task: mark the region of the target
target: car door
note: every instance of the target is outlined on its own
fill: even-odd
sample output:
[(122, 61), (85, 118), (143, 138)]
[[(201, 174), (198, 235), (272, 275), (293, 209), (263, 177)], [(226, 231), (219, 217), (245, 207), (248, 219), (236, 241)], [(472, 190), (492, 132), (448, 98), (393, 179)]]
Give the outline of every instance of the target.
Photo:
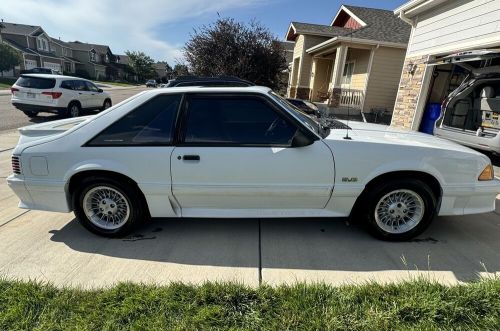
[(84, 80), (74, 80), (73, 83), (75, 94), (75, 98), (79, 101), (83, 109), (91, 108), (91, 95), (88, 87)]
[[(183, 216), (215, 217), (246, 216), (298, 216), (306, 210), (319, 210), (324, 208), (330, 197), (334, 181), (334, 165), (332, 153), (326, 145), (310, 131), (303, 127), (281, 108), (268, 98), (261, 95), (244, 94), (240, 95), (202, 94), (187, 95), (181, 123), (181, 132), (178, 143), (172, 154), (171, 166), (173, 194), (181, 207)], [(315, 139), (310, 145), (301, 147), (292, 147), (293, 136), (311, 134)]]
[(85, 83), (88, 89), (89, 95), (89, 108), (99, 108), (103, 106), (104, 100), (102, 95), (99, 91), (99, 88), (91, 82), (87, 81), (85, 81)]

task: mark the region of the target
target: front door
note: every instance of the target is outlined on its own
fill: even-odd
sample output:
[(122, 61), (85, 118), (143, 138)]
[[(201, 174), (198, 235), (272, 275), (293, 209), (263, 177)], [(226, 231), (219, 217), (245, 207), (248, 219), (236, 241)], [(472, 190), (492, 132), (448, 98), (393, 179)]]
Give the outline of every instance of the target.
[(288, 118), (269, 100), (263, 96), (243, 95), (235, 96), (198, 94), (187, 97), (182, 125), (181, 143), (173, 150), (171, 162), (173, 194), (182, 208), (182, 216), (205, 217), (229, 217), (300, 216), (302, 212), (318, 211), (324, 208), (330, 197), (334, 181), (334, 165), (332, 153), (320, 139), (310, 145), (302, 147), (291, 147), (291, 141), (298, 130), (307, 130)]

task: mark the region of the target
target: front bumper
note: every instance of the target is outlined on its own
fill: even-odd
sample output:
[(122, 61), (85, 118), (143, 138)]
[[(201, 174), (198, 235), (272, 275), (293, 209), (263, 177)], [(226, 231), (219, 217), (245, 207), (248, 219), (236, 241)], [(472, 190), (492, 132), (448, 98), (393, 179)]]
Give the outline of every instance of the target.
[(491, 212), (495, 210), (495, 204), (497, 195), (500, 194), (500, 180), (495, 179), (491, 181), (478, 182), (473, 186), (448, 186), (443, 189), (443, 195), (439, 214), (440, 216), (453, 215), (458, 215), (477, 214)]
[(25, 209), (31, 209), (58, 212), (70, 212), (71, 210), (65, 191), (65, 184), (62, 182), (58, 182), (43, 180), (25, 180), (22, 176), (13, 174), (8, 177), (7, 180), (8, 185), (20, 199), (19, 207)]

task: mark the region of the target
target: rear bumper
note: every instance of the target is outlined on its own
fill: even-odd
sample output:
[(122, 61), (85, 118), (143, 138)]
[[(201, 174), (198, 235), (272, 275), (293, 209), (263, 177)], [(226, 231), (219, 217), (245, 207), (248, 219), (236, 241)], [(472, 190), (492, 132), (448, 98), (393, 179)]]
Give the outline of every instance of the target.
[(67, 109), (63, 107), (51, 106), (41, 105), (25, 104), (27, 103), (12, 102), (12, 105), (18, 109), (22, 111), (33, 112), (46, 112), (57, 113), (61, 113), (67, 110)]
[(7, 178), (8, 185), (20, 199), (19, 207), (25, 209), (31, 209), (58, 212), (70, 212), (71, 210), (67, 198), (65, 190), (65, 186), (63, 182), (57, 182), (42, 180), (26, 180), (18, 175), (12, 175)]
[(440, 216), (451, 215), (456, 215), (477, 214), (491, 212), (495, 210), (496, 197), (500, 192), (500, 180), (496, 180), (479, 182), (474, 186), (448, 186), (447, 188), (443, 188), (443, 195), (439, 214)]

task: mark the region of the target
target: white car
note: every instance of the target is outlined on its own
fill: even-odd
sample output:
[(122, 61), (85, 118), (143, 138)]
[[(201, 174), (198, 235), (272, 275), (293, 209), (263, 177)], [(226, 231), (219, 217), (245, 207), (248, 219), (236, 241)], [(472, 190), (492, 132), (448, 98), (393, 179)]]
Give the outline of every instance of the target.
[(460, 215), (494, 211), (495, 197), (500, 190), (499, 181), (494, 178), (492, 165), (487, 157), (466, 147), (424, 134), (403, 132), (383, 126), (363, 123), (337, 124), (333, 130), (320, 127), (317, 122), (293, 109), (286, 101), (265, 87), (237, 87), (215, 88), (186, 87), (153, 90), (140, 93), (95, 116), (57, 121), (20, 128), (21, 137), (12, 157), (13, 173), (7, 183), (20, 199), (20, 208), (62, 212), (74, 212), (82, 224), (91, 231), (104, 236), (123, 236), (149, 217), (158, 218), (190, 217), (223, 218), (352, 217), (365, 223), (373, 234), (385, 240), (405, 240), (417, 235), (426, 229), (436, 215)]
[(27, 116), (32, 117), (36, 116), (40, 112), (46, 112), (57, 113), (72, 117), (78, 117), (86, 110), (103, 110), (112, 106), (112, 102), (109, 94), (99, 88), (93, 83), (85, 79), (75, 77), (58, 75), (44, 74), (22, 74), (10, 89), (12, 94), (11, 101), (12, 105), (24, 112)]

